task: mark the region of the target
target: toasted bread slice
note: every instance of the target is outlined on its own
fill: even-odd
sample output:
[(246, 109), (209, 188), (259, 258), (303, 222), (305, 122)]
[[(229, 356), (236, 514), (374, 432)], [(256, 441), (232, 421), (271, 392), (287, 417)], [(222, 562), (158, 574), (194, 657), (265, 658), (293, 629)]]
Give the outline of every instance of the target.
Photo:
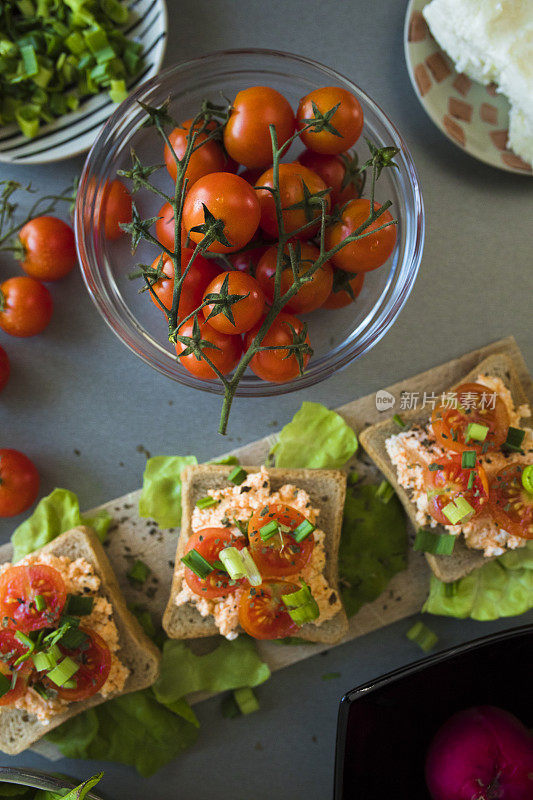
[[(113, 608), (113, 617), (119, 633), (120, 648), (117, 653), (121, 662), (131, 670), (121, 695), (145, 688), (154, 684), (159, 672), (160, 652), (143, 631), (135, 617), (129, 612), (106, 554), (98, 538), (90, 528), (80, 526), (61, 535), (37, 552), (50, 553), (58, 557), (65, 556), (72, 560), (82, 558), (92, 564), (101, 581), (99, 593), (106, 597)], [(34, 716), (23, 710), (0, 707), (0, 750), (11, 755), (17, 754), (29, 747), (52, 729), (88, 708), (95, 706), (109, 699), (98, 694), (85, 701), (75, 702), (63, 713), (59, 714), (45, 725)]]
[[(390, 436), (398, 434), (399, 430), (394, 420), (391, 418), (372, 426), (361, 432), (360, 437), (361, 444), (389, 481), (394, 487), (415, 527), (420, 526), (416, 520), (416, 509), (408, 492), (399, 485), (395, 469), (386, 451), (385, 442)], [(482, 552), (470, 549), (466, 546), (463, 536), (458, 536), (453, 553), (449, 556), (426, 554), (427, 561), (437, 578), (444, 582), (452, 582), (465, 576), (488, 561)], [(510, 391), (515, 407), (527, 403), (528, 399), (510, 359), (504, 354), (493, 354), (482, 361), (456, 384), (475, 381), (480, 374), (500, 378)], [(426, 423), (430, 414), (427, 409), (418, 409), (412, 411), (402, 412), (402, 418), (409, 423)], [(442, 526), (437, 526), (434, 531), (441, 532), (445, 530)]]
[[(268, 470), (272, 491), (276, 491), (285, 484), (291, 483), (309, 493), (313, 506), (320, 509), (318, 525), (326, 534), (325, 544), (326, 558), (325, 576), (332, 589), (338, 593), (338, 549), (340, 540), (346, 485), (346, 477), (343, 472), (331, 470), (300, 469), (290, 470), (273, 468)], [(180, 559), (184, 555), (187, 542), (192, 533), (191, 524), (193, 510), (198, 499), (206, 495), (208, 490), (228, 487), (228, 476), (233, 467), (213, 465), (201, 465), (187, 468), (182, 474), (182, 525), (177, 547), (176, 564), (180, 564)], [(163, 627), (170, 638), (184, 639), (215, 635), (219, 632), (212, 617), (203, 617), (192, 603), (176, 606), (175, 599), (182, 587), (182, 578), (175, 570), (172, 585), (171, 594), (163, 619)], [(319, 625), (308, 624), (299, 629), (298, 636), (311, 642), (337, 643), (347, 631), (347, 618), (343, 608), (331, 619)], [(248, 472), (257, 472), (259, 467), (243, 467)]]

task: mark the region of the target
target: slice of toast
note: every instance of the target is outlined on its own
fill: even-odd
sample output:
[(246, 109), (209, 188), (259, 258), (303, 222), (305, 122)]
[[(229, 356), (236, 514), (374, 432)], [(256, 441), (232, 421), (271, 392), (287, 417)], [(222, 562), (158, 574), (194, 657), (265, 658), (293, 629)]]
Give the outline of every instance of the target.
[[(420, 525), (416, 520), (416, 509), (408, 492), (399, 485), (395, 468), (386, 452), (385, 441), (391, 436), (399, 433), (399, 429), (393, 419), (389, 418), (362, 431), (359, 438), (362, 445), (396, 490), (413, 524), (417, 529)], [(458, 536), (453, 552), (450, 556), (426, 554), (427, 561), (437, 578), (444, 582), (452, 582), (465, 576), (488, 561), (481, 551), (473, 550), (467, 547), (462, 536)], [(510, 359), (504, 354), (494, 354), (483, 360), (456, 384), (475, 381), (480, 373), (495, 377), (499, 377), (510, 391), (515, 407), (527, 403), (528, 399)], [(402, 418), (409, 423), (427, 423), (431, 411), (426, 408), (402, 412)], [(444, 532), (443, 526), (438, 526), (433, 530)]]
[[(143, 631), (137, 620), (128, 610), (111, 565), (99, 540), (92, 529), (81, 526), (64, 533), (36, 552), (50, 553), (56, 556), (66, 556), (72, 560), (83, 558), (93, 566), (101, 581), (100, 594), (106, 597), (113, 607), (113, 618), (118, 630), (120, 647), (117, 654), (122, 663), (131, 670), (121, 695), (151, 686), (155, 681), (159, 673), (160, 652)], [(85, 701), (75, 702), (64, 712), (54, 717), (48, 724), (44, 725), (34, 716), (23, 710), (0, 707), (0, 750), (11, 755), (20, 753), (58, 725), (88, 708), (98, 705), (111, 698), (97, 694)]]
[[(272, 491), (276, 491), (285, 484), (291, 483), (309, 494), (313, 506), (320, 509), (318, 525), (326, 534), (325, 544), (326, 558), (325, 576), (332, 589), (338, 593), (338, 550), (340, 539), (347, 478), (344, 473), (335, 470), (301, 469), (290, 470), (271, 468), (269, 472)], [(191, 524), (193, 510), (198, 498), (206, 496), (208, 490), (229, 487), (228, 478), (232, 466), (201, 465), (187, 468), (182, 474), (182, 525), (177, 547), (176, 566), (184, 554), (187, 542), (192, 533)], [(171, 594), (163, 619), (163, 627), (169, 637), (179, 639), (211, 636), (219, 633), (212, 617), (203, 617), (192, 602), (176, 607), (175, 600), (182, 587), (182, 577), (175, 570), (172, 585)], [(307, 624), (298, 631), (298, 637), (312, 642), (337, 643), (347, 631), (347, 618), (343, 608), (331, 619), (319, 625)], [(248, 473), (260, 471), (258, 467), (243, 467)]]

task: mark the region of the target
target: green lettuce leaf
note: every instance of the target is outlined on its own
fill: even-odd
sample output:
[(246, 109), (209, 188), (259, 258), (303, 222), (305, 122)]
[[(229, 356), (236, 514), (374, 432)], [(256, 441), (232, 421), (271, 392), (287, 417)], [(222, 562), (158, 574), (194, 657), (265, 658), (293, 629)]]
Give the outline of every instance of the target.
[(318, 403), (304, 402), (301, 408), (281, 431), (269, 455), (274, 456), (275, 467), (296, 468), (312, 468), (335, 469), (342, 467), (354, 454), (358, 447), (357, 436), (351, 427), (335, 412)]
[(14, 551), (13, 558), (15, 562), (51, 541), (64, 532), (78, 525), (87, 525), (93, 528), (101, 540), (104, 539), (111, 523), (113, 517), (106, 511), (102, 511), (92, 516), (81, 516), (78, 498), (74, 493), (62, 488), (56, 488), (47, 496), (40, 500), (32, 515), (24, 522), (16, 528), (11, 538)]
[(429, 595), (423, 608), (427, 613), (464, 618), (470, 617), (479, 621), (486, 621), (523, 614), (533, 607), (533, 541), (529, 541), (525, 547), (509, 552), (477, 569), (454, 583), (451, 589), (432, 575)]
[(147, 460), (143, 478), (143, 485), (139, 503), (139, 516), (151, 518), (162, 528), (166, 528), (178, 526), (181, 520), (181, 483), (180, 476), (183, 469), (189, 465), (194, 465), (198, 463), (195, 456), (156, 456)]
[(383, 503), (376, 494), (378, 485), (361, 485), (348, 488), (345, 505), (339, 553), (339, 574), (342, 599), (348, 616), (353, 616), (363, 605), (376, 599), (383, 591), (393, 576), (407, 567), (407, 556), (408, 540), (405, 514), (400, 502), (396, 496), (392, 497), (388, 503)]

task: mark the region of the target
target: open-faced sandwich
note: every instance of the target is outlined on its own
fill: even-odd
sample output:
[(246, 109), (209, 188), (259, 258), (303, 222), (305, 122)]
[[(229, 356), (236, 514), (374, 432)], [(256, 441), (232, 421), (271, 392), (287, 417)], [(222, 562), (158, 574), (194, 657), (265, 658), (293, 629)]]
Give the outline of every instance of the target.
[(182, 474), (182, 522), (171, 595), (162, 624), (170, 638), (189, 638), (220, 634), (232, 640), (242, 631), (258, 639), (276, 639), (295, 636), (314, 642), (338, 642), (347, 631), (347, 619), (339, 596), (337, 561), (347, 477), (340, 471), (203, 465), (187, 468)]
[(128, 610), (107, 557), (96, 535), (87, 527), (79, 527), (61, 535), (52, 542), (14, 564), (0, 564), (0, 750), (10, 754), (20, 753), (53, 728), (87, 708), (103, 702), (112, 697), (152, 685), (157, 678), (160, 654)]
[(370, 427), (361, 434), (361, 443), (396, 488), (412, 520), (419, 529), (414, 547), (425, 551), (431, 567), (440, 580), (450, 582), (464, 576), (490, 558), (524, 546), (533, 536), (533, 430), (522, 423), (532, 415), (527, 400), (511, 361), (504, 355), (493, 355), (483, 361), (457, 385), (436, 397), (428, 391), (429, 405)]

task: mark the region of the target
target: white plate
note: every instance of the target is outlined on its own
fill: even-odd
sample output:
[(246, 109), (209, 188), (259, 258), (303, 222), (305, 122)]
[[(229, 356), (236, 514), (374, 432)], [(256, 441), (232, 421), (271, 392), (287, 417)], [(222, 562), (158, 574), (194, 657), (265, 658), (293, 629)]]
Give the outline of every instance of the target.
[[(0, 127), (0, 161), (18, 164), (40, 164), (72, 157), (90, 149), (101, 127), (117, 107), (104, 91), (102, 94), (92, 96), (82, 103), (77, 110), (41, 127), (37, 137), (28, 139), (21, 134), (17, 126)], [(167, 37), (167, 12), (165, 0), (129, 0), (128, 4), (134, 17), (125, 32), (130, 37), (143, 44), (145, 60), (141, 72), (132, 79), (128, 89), (133, 90), (145, 81), (157, 74), (163, 61)]]
[(456, 71), (453, 62), (432, 37), (421, 11), (430, 0), (410, 0), (407, 8), (404, 31), (404, 48), (409, 75), (414, 89), (423, 107), (433, 121), (450, 140), (474, 157), (497, 168), (520, 174), (533, 174), (532, 167), (507, 148), (507, 139), (509, 119), (509, 103), (504, 95), (498, 94), (494, 85), (485, 86)]

